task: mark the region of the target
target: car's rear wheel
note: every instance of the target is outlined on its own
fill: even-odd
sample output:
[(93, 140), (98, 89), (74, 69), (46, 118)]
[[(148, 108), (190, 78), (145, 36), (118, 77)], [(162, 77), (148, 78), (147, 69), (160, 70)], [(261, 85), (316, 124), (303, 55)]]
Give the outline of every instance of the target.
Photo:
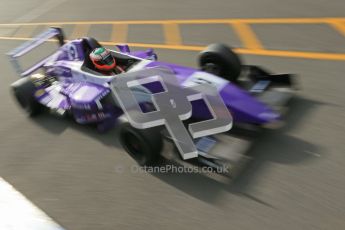
[(20, 79), (12, 84), (11, 87), (12, 92), (16, 100), (22, 109), (26, 111), (26, 112), (29, 116), (33, 116), (37, 115), (42, 111), (43, 107), (40, 103), (37, 102), (34, 96), (36, 89), (35, 85), (32, 82), (28, 77), (27, 77)]
[(210, 44), (205, 50), (200, 53), (199, 58), (199, 64), (202, 70), (219, 76), (229, 81), (236, 82), (242, 70), (242, 66), (241, 61), (238, 55), (229, 47), (223, 44)]
[(163, 140), (160, 133), (157, 129), (153, 128), (149, 129), (137, 129), (133, 127), (128, 123), (121, 124), (119, 136), (121, 144), (128, 154), (142, 166), (149, 165), (154, 165), (159, 160), (163, 146)]

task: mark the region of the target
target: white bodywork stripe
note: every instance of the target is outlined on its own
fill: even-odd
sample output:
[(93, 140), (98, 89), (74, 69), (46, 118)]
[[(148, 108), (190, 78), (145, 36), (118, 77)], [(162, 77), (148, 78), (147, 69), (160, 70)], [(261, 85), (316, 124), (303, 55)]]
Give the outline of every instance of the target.
[(0, 214), (1, 218), (0, 225), (0, 229), (7, 230), (65, 230), (61, 226), (56, 223), (42, 211), (33, 204), (26, 198), (20, 193), (16, 190), (8, 183), (0, 177)]
[(213, 85), (217, 88), (218, 91), (221, 91), (229, 82), (229, 81), (205, 72), (198, 71), (194, 73), (185, 80), (182, 85), (186, 87), (191, 87), (200, 84), (205, 83), (209, 83)]

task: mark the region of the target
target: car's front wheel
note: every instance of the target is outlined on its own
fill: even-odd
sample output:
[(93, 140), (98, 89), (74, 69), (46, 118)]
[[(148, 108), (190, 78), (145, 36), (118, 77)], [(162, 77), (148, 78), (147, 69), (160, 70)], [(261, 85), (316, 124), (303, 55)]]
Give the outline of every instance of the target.
[(142, 166), (153, 165), (159, 160), (163, 146), (163, 140), (160, 133), (157, 129), (153, 128), (149, 129), (137, 129), (133, 127), (128, 123), (125, 123), (121, 125), (119, 134), (120, 142), (123, 147), (128, 154)]
[(26, 111), (29, 116), (34, 116), (39, 114), (42, 110), (43, 106), (39, 103), (38, 103), (34, 97), (34, 94), (36, 90), (35, 86), (30, 79), (30, 78), (26, 77), (21, 79), (20, 79), (15, 82), (11, 85), (11, 89), (14, 96), (20, 107)]
[(242, 65), (239, 56), (229, 47), (223, 44), (210, 44), (205, 50), (200, 53), (199, 58), (199, 65), (202, 70), (221, 77), (232, 82), (236, 82), (242, 70)]

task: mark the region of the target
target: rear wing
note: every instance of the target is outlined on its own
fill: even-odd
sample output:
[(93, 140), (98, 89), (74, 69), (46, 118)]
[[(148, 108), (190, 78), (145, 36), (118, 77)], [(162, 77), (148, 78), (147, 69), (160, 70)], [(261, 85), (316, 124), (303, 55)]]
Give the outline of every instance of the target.
[(47, 58), (43, 59), (33, 66), (26, 70), (23, 70), (19, 63), (18, 58), (22, 56), (40, 45), (54, 37), (56, 38), (60, 46), (64, 45), (64, 36), (62, 31), (61, 28), (50, 27), (47, 31), (46, 31), (33, 38), (33, 39), (26, 42), (21, 45), (7, 53), (12, 64), (17, 73), (22, 77), (24, 77), (30, 74), (40, 68), (45, 63)]

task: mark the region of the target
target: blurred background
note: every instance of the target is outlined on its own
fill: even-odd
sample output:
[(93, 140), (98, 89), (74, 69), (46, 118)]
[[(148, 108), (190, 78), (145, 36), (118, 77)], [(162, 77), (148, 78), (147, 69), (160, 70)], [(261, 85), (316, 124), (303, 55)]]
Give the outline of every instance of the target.
[(129, 43), (133, 49), (154, 48), (160, 60), (196, 67), (197, 53), (210, 43), (221, 42), (236, 48), (245, 63), (263, 66), (274, 72), (298, 73), (300, 89), (286, 117), (286, 126), (276, 130), (267, 130), (259, 136), (248, 154), (252, 158), (238, 176), (230, 183), (221, 183), (199, 174), (165, 174), (133, 173), (129, 170), (116, 170), (119, 163), (126, 169), (135, 163), (118, 145), (114, 130), (101, 136), (93, 128), (76, 125), (72, 122), (58, 119), (47, 114), (29, 120), (16, 105), (10, 95), (9, 86), (17, 78), (5, 55), (0, 56), (1, 69), (0, 88), (1, 105), (0, 110), (0, 177), (7, 181), (49, 216), (66, 229), (226, 229), (345, 229), (345, 158), (344, 154), (345, 116), (344, 72), (345, 54), (345, 2), (341, 0), (241, 0), (182, 0), (169, 1), (159, 0), (98, 0), (16, 0), (8, 1), (0, 0), (0, 53), (5, 53), (51, 26), (62, 26), (68, 40), (83, 36), (95, 37), (105, 45), (111, 47), (118, 43)]

